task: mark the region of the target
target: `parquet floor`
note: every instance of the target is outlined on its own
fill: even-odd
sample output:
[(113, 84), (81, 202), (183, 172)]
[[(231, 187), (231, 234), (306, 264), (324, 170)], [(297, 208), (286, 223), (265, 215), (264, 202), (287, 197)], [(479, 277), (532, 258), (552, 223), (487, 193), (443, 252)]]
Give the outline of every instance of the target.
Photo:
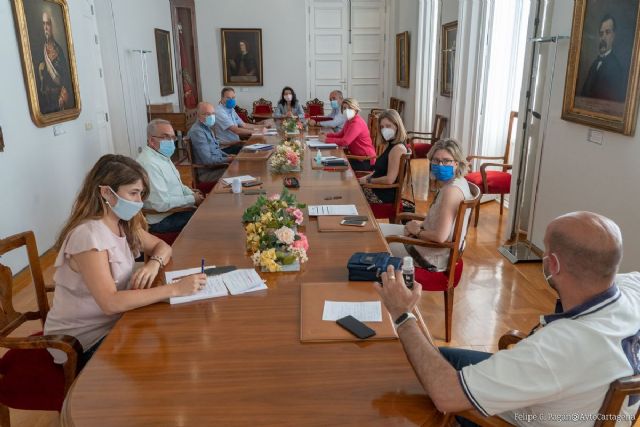
[[(528, 331), (537, 324), (540, 314), (552, 312), (556, 297), (546, 284), (542, 276), (540, 263), (522, 264), (511, 264), (497, 252), (497, 247), (504, 243), (507, 233), (506, 226), (507, 210), (501, 218), (498, 204), (492, 201), (482, 205), (479, 225), (477, 229), (470, 226), (464, 258), (465, 265), (461, 282), (455, 293), (453, 324), (453, 339), (449, 345), (486, 351), (496, 351), (498, 338), (509, 329)], [(422, 314), (435, 339), (440, 340), (444, 339), (444, 301), (441, 293), (425, 293), (420, 304)], [(11, 410), (12, 426), (42, 427), (58, 425), (58, 415), (54, 412), (17, 411)], [(419, 212), (425, 213), (427, 204), (426, 161), (412, 161), (414, 188)], [(30, 286), (16, 293), (15, 300), (17, 309), (35, 308), (35, 300)], [(46, 281), (50, 283), (53, 270), (50, 265), (45, 271)], [(32, 329), (37, 331), (38, 325), (33, 325)]]

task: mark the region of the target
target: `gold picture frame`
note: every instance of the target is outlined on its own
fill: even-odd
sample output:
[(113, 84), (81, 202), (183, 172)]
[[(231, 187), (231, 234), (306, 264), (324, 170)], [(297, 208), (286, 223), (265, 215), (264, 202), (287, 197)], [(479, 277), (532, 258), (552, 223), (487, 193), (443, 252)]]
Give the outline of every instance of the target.
[(32, 120), (36, 126), (43, 127), (77, 118), (82, 110), (79, 90), (75, 55), (70, 26), (70, 20), (66, 0), (12, 0), (16, 31), (19, 42), (24, 76)]
[(627, 135), (634, 135), (637, 115), (638, 82), (640, 69), (639, 54), (640, 9), (638, 0), (614, 0), (605, 2), (590, 0), (575, 0), (573, 18), (561, 119)]
[(4, 150), (4, 142), (2, 129), (0, 126), (0, 152), (3, 152)]
[(222, 55), (223, 79), (223, 85), (242, 86), (263, 86), (262, 34), (261, 29), (235, 29), (221, 28)]
[(451, 97), (452, 95), (454, 70), (457, 30), (458, 21), (453, 21), (442, 25), (441, 48), (441, 62), (440, 85), (440, 96)]
[(169, 31), (156, 28), (154, 30), (154, 35), (156, 47), (156, 53), (160, 91), (160, 96), (166, 96), (174, 93), (172, 57), (171, 50), (171, 39)]
[(410, 57), (409, 32), (405, 31), (396, 35), (396, 83), (398, 87), (410, 88)]

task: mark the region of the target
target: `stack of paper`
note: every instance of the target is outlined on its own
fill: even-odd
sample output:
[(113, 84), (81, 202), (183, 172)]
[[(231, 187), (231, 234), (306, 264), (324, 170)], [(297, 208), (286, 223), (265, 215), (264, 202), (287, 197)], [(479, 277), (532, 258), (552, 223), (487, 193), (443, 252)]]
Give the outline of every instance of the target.
[(382, 322), (381, 301), (347, 302), (325, 300), (323, 312), (322, 320), (327, 321), (335, 321), (344, 317), (350, 315), (362, 322)]
[(307, 146), (310, 148), (315, 149), (334, 149), (338, 147), (337, 144), (333, 143), (328, 143), (320, 142), (320, 141), (316, 139), (314, 140), (308, 140)]
[(253, 136), (275, 136), (278, 134), (277, 129), (273, 128), (274, 129), (267, 129), (263, 132), (252, 133)]
[(244, 176), (226, 177), (222, 179), (222, 180), (225, 185), (231, 185), (231, 184), (235, 178), (239, 179), (241, 183), (250, 182), (257, 180), (256, 179), (256, 178), (250, 175), (242, 175)]
[[(170, 297), (170, 304), (176, 304), (229, 295), (227, 294), (236, 295), (266, 289), (268, 288), (254, 269), (240, 269), (226, 273), (207, 277), (206, 285), (203, 289), (191, 295), (178, 297)], [(172, 283), (185, 276), (199, 273), (202, 268), (193, 268), (189, 269), (174, 271), (165, 273), (167, 283)], [(205, 268), (213, 268), (213, 265)]]
[(243, 149), (245, 150), (252, 151), (256, 151), (269, 150), (273, 148), (273, 145), (269, 144), (265, 144), (258, 143), (250, 145), (244, 147)]
[(357, 209), (355, 205), (351, 204), (352, 205), (308, 205), (308, 212), (309, 216), (325, 216), (323, 215), (333, 216), (358, 215)]

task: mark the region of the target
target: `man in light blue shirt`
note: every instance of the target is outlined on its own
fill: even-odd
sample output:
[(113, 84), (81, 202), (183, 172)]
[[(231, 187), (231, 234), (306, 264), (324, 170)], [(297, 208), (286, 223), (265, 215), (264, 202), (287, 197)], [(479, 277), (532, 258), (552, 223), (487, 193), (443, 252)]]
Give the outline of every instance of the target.
[[(199, 206), (205, 198), (198, 190), (194, 191), (182, 184), (179, 173), (171, 160), (171, 156), (175, 150), (175, 134), (170, 122), (162, 119), (154, 119), (147, 125), (147, 145), (142, 150), (137, 159), (147, 172), (150, 184), (150, 195), (144, 203), (144, 207), (159, 212), (166, 212), (174, 208)], [(180, 212), (155, 214), (146, 215), (150, 231), (160, 233), (180, 231), (193, 215), (194, 210)]]
[(224, 87), (221, 92), (221, 97), (220, 104), (215, 113), (215, 121), (214, 130), (217, 137), (222, 145), (226, 145), (240, 141), (240, 138), (247, 139), (255, 132), (263, 132), (264, 128), (262, 125), (247, 124), (242, 121), (234, 109), (236, 105), (236, 99), (235, 90), (230, 87)]
[(344, 125), (346, 119), (341, 112), (341, 106), (343, 99), (343, 93), (339, 90), (335, 90), (331, 92), (329, 97), (331, 106), (331, 112), (329, 115), (332, 119), (327, 121), (323, 121), (317, 122), (313, 119), (309, 120), (309, 126), (318, 126), (332, 130), (336, 132), (340, 131)]
[[(208, 166), (215, 166), (210, 169), (198, 168), (198, 179), (202, 182), (212, 182), (216, 181), (223, 175), (227, 165), (234, 159), (221, 148), (212, 130), (212, 126), (216, 123), (215, 109), (213, 105), (207, 102), (200, 102), (197, 107), (198, 120), (194, 122), (187, 135), (191, 142), (193, 158), (193, 163)], [(234, 145), (228, 148), (237, 148), (234, 154), (238, 152), (241, 147), (238, 145)]]

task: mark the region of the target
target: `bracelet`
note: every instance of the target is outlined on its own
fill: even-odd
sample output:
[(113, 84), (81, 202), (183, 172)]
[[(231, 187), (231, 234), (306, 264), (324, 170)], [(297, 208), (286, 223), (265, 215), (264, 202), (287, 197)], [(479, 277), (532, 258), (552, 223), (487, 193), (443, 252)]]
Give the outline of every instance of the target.
[(151, 260), (159, 262), (160, 268), (164, 268), (164, 264), (163, 259), (159, 256), (153, 255), (155, 256), (150, 256), (149, 258), (150, 262)]

